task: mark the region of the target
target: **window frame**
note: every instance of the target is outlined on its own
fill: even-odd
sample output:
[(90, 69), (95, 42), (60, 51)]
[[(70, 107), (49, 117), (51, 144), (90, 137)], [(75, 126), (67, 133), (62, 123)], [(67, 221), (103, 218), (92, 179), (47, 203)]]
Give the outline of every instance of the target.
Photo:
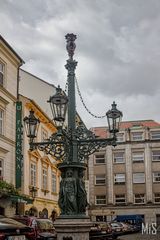
[(52, 193), (57, 193), (57, 175), (55, 171), (52, 171), (51, 175), (52, 183)]
[[(134, 131), (136, 132), (131, 132), (131, 137), (132, 141), (140, 141), (144, 140), (143, 132), (141, 131)], [(138, 136), (138, 134), (141, 135), (141, 139), (140, 137), (135, 138), (137, 137), (133, 136), (137, 134)]]
[(42, 188), (43, 190), (47, 190), (48, 184), (48, 169), (46, 167), (42, 167)]
[[(138, 205), (136, 204), (140, 205), (138, 204), (142, 205), (140, 204), (145, 204), (146, 203), (145, 194), (143, 193), (138, 193), (134, 194), (134, 204)], [(143, 202), (136, 202), (136, 200), (143, 200)], [(137, 197), (136, 199), (136, 195), (140, 197), (139, 198)]]
[[(114, 183), (115, 185), (124, 185), (126, 183), (126, 176), (125, 176), (125, 173), (116, 173), (116, 174), (114, 174)], [(119, 177), (117, 175), (119, 175)], [(124, 176), (122, 177), (122, 175)], [(117, 179), (117, 177), (119, 178)], [(119, 181), (120, 179), (121, 181)], [(123, 181), (124, 178), (124, 181)], [(117, 180), (116, 180), (117, 179)], [(117, 181), (118, 180), (118, 181)]]
[[(4, 135), (4, 130), (5, 116), (5, 111), (0, 105), (0, 135)], [(1, 114), (2, 112), (2, 116)]]
[(126, 141), (124, 139), (124, 133), (120, 132), (118, 133), (117, 134), (117, 143), (118, 143)]
[[(159, 140), (160, 139), (160, 131), (150, 131), (150, 139), (153, 140)], [(152, 137), (154, 136), (155, 133), (155, 136), (158, 135), (159, 135), (159, 137)], [(157, 133), (158, 133), (159, 134), (157, 134)]]
[[(132, 151), (132, 161), (133, 163), (143, 163), (145, 158), (145, 154), (144, 151)], [(140, 153), (142, 153), (142, 155), (141, 158), (139, 157), (139, 160), (137, 156), (140, 156)], [(134, 155), (137, 155), (136, 157)], [(135, 160), (134, 157), (135, 157)], [(137, 158), (137, 159), (136, 158)]]
[[(155, 193), (154, 194), (154, 203), (156, 204), (160, 204), (160, 193)], [(159, 199), (159, 201), (156, 201), (156, 199)], [(158, 196), (155, 195), (157, 194)]]
[(2, 74), (2, 84), (1, 81), (1, 76), (0, 79), (0, 86), (4, 87), (5, 75), (5, 63), (0, 60), (0, 65), (2, 65), (2, 71), (0, 67), (0, 77)]
[[(152, 161), (155, 162), (159, 162), (160, 161), (160, 150), (152, 150)], [(159, 152), (159, 154), (153, 154), (157, 152), (158, 152)], [(159, 158), (155, 158), (155, 159), (154, 161), (154, 157), (157, 157)]]
[[(145, 184), (145, 174), (144, 172), (135, 172), (137, 173), (133, 173), (133, 184)], [(144, 180), (142, 181), (140, 181), (136, 180), (135, 182), (135, 176), (137, 175), (140, 174), (138, 175), (143, 174), (144, 178)]]
[[(94, 163), (95, 163), (95, 165), (102, 165), (102, 164), (105, 164), (105, 153), (96, 153), (96, 154), (94, 154)], [(103, 161), (102, 162), (97, 162), (97, 160)], [(102, 157), (98, 157), (98, 156), (102, 156)], [(97, 158), (98, 157), (98, 158)]]
[[(116, 151), (118, 152), (113, 152), (113, 160), (114, 164), (120, 164), (125, 163), (125, 152), (123, 151)], [(122, 157), (118, 157), (114, 156), (117, 154), (122, 154)], [(118, 159), (122, 159), (122, 161), (120, 162), (114, 161), (118, 158)]]
[[(107, 203), (106, 199), (106, 195), (96, 195), (95, 198), (95, 205), (106, 205)], [(99, 203), (96, 201), (104, 201), (104, 203)], [(99, 197), (100, 199), (96, 199)], [(103, 196), (105, 198), (102, 198)], [(101, 198), (100, 198), (100, 197), (101, 197)]]
[(30, 185), (34, 187), (36, 187), (37, 181), (37, 164), (34, 162), (30, 162)]
[[(95, 177), (95, 185), (105, 185), (106, 183), (106, 175), (104, 174), (96, 174)], [(100, 183), (97, 182), (97, 180), (101, 182)], [(104, 181), (102, 182), (100, 181)], [(103, 177), (102, 178), (102, 176), (103, 176)], [(98, 178), (100, 179), (97, 179)]]
[(4, 159), (0, 157), (0, 180), (3, 180), (4, 178)]
[[(160, 181), (160, 172), (153, 172), (153, 183), (159, 183)], [(156, 182), (156, 178), (159, 178), (158, 182), (157, 180)], [(157, 174), (159, 174), (159, 176), (154, 176)]]
[[(126, 195), (124, 194), (115, 194), (115, 198), (114, 196), (115, 201), (115, 205), (125, 205), (126, 203)], [(124, 201), (117, 202), (118, 198), (120, 200), (123, 200), (124, 198)], [(118, 196), (119, 196), (120, 197), (118, 197)]]

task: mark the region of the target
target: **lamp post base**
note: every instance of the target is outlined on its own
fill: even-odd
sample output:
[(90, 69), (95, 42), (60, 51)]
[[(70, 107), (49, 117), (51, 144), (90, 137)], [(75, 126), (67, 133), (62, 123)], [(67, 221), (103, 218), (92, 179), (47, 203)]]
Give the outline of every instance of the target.
[(58, 217), (54, 223), (57, 235), (57, 240), (89, 240), (89, 235), (90, 229), (93, 224), (88, 217), (76, 218), (72, 218), (70, 217), (68, 218)]

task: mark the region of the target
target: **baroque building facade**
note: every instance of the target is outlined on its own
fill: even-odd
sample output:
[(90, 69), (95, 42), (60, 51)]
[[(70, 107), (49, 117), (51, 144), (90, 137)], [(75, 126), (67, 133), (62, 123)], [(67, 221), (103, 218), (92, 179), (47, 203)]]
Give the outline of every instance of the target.
[[(57, 163), (54, 158), (49, 155), (47, 155), (43, 152), (36, 149), (37, 150), (29, 151), (29, 142), (26, 133), (23, 128), (23, 150), (22, 152), (23, 156), (22, 165), (21, 188), (23, 193), (28, 196), (32, 197), (33, 203), (29, 204), (25, 204), (22, 202), (19, 206), (19, 214), (32, 215), (40, 217), (44, 217), (47, 218), (51, 216), (52, 210), (59, 214), (58, 201), (59, 185), (60, 173), (57, 167)], [(29, 115), (29, 111), (33, 110), (35, 115), (40, 121), (38, 133), (36, 141), (40, 142), (44, 141), (49, 138), (50, 135), (56, 131), (56, 129), (52, 121), (34, 101), (24, 96), (20, 95), (19, 99), (22, 103), (22, 118)]]
[[(18, 86), (19, 68), (23, 63), (23, 61), (8, 43), (0, 34), (0, 176), (1, 184), (3, 180), (4, 181), (15, 186), (15, 151), (16, 123), (16, 104), (18, 96)], [(12, 215), (15, 211), (15, 208), (12, 203), (11, 197), (7, 195), (0, 193), (0, 214), (4, 214), (8, 216)]]
[[(23, 145), (24, 147), (23, 152), (26, 165), (25, 164), (24, 170), (23, 191), (24, 193), (33, 197), (33, 204), (29, 205), (29, 204), (26, 205), (20, 204), (24, 206), (20, 210), (25, 214), (29, 214), (41, 217), (50, 217), (53, 210), (59, 215), (58, 198), (60, 177), (60, 173), (57, 168), (57, 162), (50, 155), (46, 155), (41, 151), (37, 150), (32, 152), (29, 151), (28, 139), (23, 129), (24, 136), (23, 139)], [(48, 102), (50, 96), (56, 92), (56, 88), (55, 86), (24, 70), (20, 69), (19, 93), (21, 97), (23, 109), (23, 117), (28, 116), (31, 109), (35, 111), (36, 117), (38, 117), (41, 122), (39, 128), (38, 135), (36, 141), (40, 142), (50, 137), (50, 135), (56, 131), (56, 129), (52, 120), (52, 115), (50, 106)]]
[[(122, 122), (120, 126), (120, 131), (117, 138), (118, 142), (116, 147), (108, 146), (90, 156), (89, 161), (89, 205), (90, 203), (89, 214), (93, 221), (110, 221), (121, 215), (141, 215), (145, 222), (149, 223), (156, 222), (160, 225), (160, 147), (160, 124), (152, 120), (144, 120), (142, 121), (134, 121)], [(108, 137), (109, 135), (106, 128), (102, 127), (97, 127), (91, 129), (97, 136), (104, 137)]]

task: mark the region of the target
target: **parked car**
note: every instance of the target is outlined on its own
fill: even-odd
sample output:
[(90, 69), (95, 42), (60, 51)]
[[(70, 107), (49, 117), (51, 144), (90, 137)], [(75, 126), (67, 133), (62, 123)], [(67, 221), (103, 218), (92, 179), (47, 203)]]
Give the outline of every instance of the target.
[(25, 239), (31, 240), (35, 240), (36, 238), (35, 232), (34, 229), (19, 222), (10, 218), (0, 215), (0, 240), (6, 240), (4, 239), (11, 240), (27, 240)]
[(112, 231), (110, 227), (107, 223), (103, 222), (101, 223), (96, 223), (91, 227), (90, 234), (90, 240), (99, 239), (107, 239), (111, 237), (112, 237)]
[(111, 221), (110, 226), (112, 230), (112, 232), (123, 232), (123, 225), (119, 222), (112, 222)]
[(36, 236), (37, 239), (46, 238), (54, 239), (56, 238), (56, 234), (54, 226), (52, 220), (44, 218), (40, 218), (24, 216), (15, 216), (14, 219), (31, 227), (35, 230)]

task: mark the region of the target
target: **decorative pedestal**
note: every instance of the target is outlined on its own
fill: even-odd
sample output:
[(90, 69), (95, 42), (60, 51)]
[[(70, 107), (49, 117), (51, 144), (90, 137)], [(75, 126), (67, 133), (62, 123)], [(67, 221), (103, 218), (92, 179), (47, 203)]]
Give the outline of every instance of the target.
[(89, 218), (63, 218), (59, 217), (61, 218), (57, 218), (54, 224), (57, 234), (57, 240), (89, 240), (89, 233), (90, 229), (93, 224), (90, 220)]

